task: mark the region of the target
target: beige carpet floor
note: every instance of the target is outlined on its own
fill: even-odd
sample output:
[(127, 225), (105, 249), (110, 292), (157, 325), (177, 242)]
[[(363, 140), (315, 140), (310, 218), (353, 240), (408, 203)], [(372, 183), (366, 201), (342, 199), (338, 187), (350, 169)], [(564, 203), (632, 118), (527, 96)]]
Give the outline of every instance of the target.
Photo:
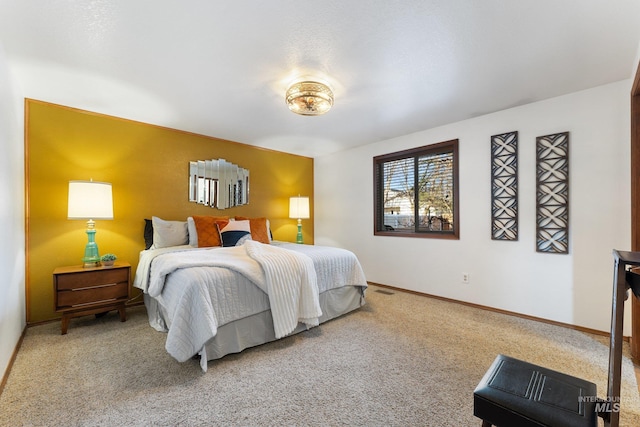
[[(414, 426), (480, 426), (481, 421), (473, 417), (473, 390), (497, 354), (503, 353), (595, 382), (601, 394), (606, 388), (608, 340), (576, 331), (401, 292), (388, 292), (372, 285), (367, 293), (368, 304), (362, 309), (295, 336), (209, 362), (207, 373), (202, 373), (196, 360), (178, 364), (164, 350), (165, 335), (149, 327), (143, 306), (128, 310), (129, 320), (121, 324), (115, 312), (98, 319), (91, 316), (72, 320), (67, 336), (60, 336), (59, 322), (29, 328), (0, 400), (0, 426)], [(640, 426), (640, 400), (632, 363), (624, 357), (621, 426)]]

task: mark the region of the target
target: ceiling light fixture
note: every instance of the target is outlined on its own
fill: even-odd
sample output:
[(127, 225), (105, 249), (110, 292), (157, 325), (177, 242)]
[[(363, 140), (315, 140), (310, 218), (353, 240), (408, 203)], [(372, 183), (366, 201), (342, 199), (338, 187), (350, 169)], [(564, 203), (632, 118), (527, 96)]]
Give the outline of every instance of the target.
[(321, 115), (329, 111), (333, 104), (334, 99), (332, 90), (325, 84), (320, 82), (305, 80), (293, 84), (287, 89), (285, 98), (289, 109), (296, 114), (312, 116)]

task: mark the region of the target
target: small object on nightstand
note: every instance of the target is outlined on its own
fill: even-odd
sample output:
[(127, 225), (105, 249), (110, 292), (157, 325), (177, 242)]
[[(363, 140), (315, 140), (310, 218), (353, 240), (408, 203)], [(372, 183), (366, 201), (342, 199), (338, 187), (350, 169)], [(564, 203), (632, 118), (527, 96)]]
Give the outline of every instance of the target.
[(117, 256), (114, 254), (108, 253), (101, 256), (101, 265), (104, 267), (112, 267), (117, 259)]
[(66, 334), (70, 319), (74, 317), (95, 314), (117, 309), (122, 322), (126, 321), (125, 305), (129, 297), (130, 271), (130, 264), (125, 262), (117, 262), (109, 268), (101, 267), (88, 268), (81, 266), (57, 267), (53, 273), (54, 295), (54, 303), (55, 311), (62, 314), (61, 334)]

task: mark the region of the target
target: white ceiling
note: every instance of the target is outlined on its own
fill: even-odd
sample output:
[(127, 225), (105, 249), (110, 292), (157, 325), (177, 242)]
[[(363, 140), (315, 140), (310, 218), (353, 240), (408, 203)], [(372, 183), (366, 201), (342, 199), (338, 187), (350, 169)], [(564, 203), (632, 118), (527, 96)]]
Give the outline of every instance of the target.
[[(0, 43), (26, 97), (313, 157), (393, 137), (632, 77), (640, 39), (640, 1), (634, 0), (279, 0), (0, 0)], [(297, 116), (288, 110), (283, 99), (288, 84), (300, 75), (312, 75), (330, 82), (335, 92), (335, 105), (327, 115), (318, 117)]]

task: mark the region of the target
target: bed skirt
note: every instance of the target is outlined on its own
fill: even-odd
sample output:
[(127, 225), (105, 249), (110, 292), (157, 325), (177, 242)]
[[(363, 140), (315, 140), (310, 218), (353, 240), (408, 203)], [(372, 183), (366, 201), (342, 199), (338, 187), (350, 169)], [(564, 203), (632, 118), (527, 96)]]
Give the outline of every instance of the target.
[[(204, 349), (200, 354), (208, 360), (218, 359), (228, 354), (241, 352), (242, 350), (276, 340), (271, 312), (269, 309), (260, 313), (234, 321), (219, 327), (216, 336), (207, 342)], [(319, 300), (323, 315), (319, 319), (320, 324), (338, 317), (364, 305), (364, 288), (355, 286), (344, 286), (344, 287), (328, 290), (319, 294)], [(307, 330), (305, 324), (299, 324), (291, 335)]]
[[(218, 327), (216, 336), (209, 340), (199, 353), (204, 370), (206, 371), (206, 361), (218, 359), (228, 354), (238, 353), (246, 349), (276, 340), (271, 311), (268, 309), (256, 314), (239, 319)], [(365, 304), (364, 292), (366, 288), (359, 286), (344, 286), (337, 288), (333, 288), (319, 294), (319, 301), (322, 313), (318, 322), (323, 323), (359, 308)], [(167, 331), (165, 320), (167, 318), (163, 308), (156, 300), (144, 293), (144, 300), (148, 315), (150, 325), (159, 331)], [(307, 330), (306, 325), (300, 323), (291, 335)]]

